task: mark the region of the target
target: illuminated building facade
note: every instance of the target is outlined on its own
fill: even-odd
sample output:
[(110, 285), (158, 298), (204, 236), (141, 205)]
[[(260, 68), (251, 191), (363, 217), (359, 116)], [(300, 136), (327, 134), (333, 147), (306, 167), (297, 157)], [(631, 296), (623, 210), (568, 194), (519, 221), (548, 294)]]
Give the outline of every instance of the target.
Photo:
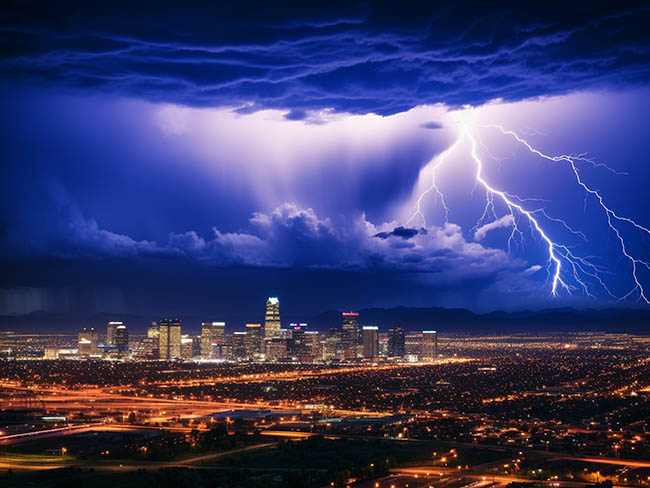
[(422, 332), (410, 332), (405, 335), (405, 354), (412, 357), (420, 357), (422, 350)]
[(99, 355), (99, 350), (98, 346), (99, 342), (99, 332), (92, 328), (88, 329), (84, 328), (79, 332), (78, 337), (78, 351), (80, 355), (88, 356)]
[(181, 357), (184, 359), (191, 359), (193, 356), (193, 338), (187, 334), (183, 334), (181, 337)]
[(211, 358), (215, 356), (215, 346), (225, 343), (225, 322), (202, 322), (201, 335), (200, 355), (204, 358)]
[(232, 355), (234, 359), (243, 359), (247, 358), (247, 352), (246, 348), (247, 342), (247, 333), (245, 332), (237, 331), (232, 334)]
[(262, 345), (262, 331), (261, 324), (257, 323), (245, 323), (246, 335), (246, 356), (252, 359), (260, 356)]
[(305, 323), (290, 323), (290, 328), (292, 336), (291, 347), (291, 355), (298, 358), (308, 356), (309, 354), (305, 340), (305, 335), (307, 324)]
[(378, 357), (378, 326), (364, 326), (362, 331), (363, 345), (363, 358), (374, 358)]
[(112, 321), (108, 322), (107, 326), (106, 341), (106, 345), (115, 345), (115, 331), (118, 326), (123, 324), (122, 322)]
[(304, 339), (305, 347), (308, 357), (309, 355), (314, 360), (319, 361), (323, 359), (323, 339), (322, 335), (317, 331), (305, 331), (304, 335)]
[(336, 329), (331, 329), (324, 339), (323, 344), (323, 352), (322, 357), (325, 362), (329, 362), (337, 360), (342, 359), (343, 355), (341, 336), (342, 334), (340, 330)]
[(133, 353), (134, 359), (143, 360), (155, 360), (159, 358), (159, 337), (145, 337), (138, 342), (135, 346)]
[(431, 360), (437, 358), (438, 354), (438, 340), (436, 331), (422, 331), (422, 351), (421, 355), (422, 359), (427, 360)]
[(177, 319), (164, 319), (159, 322), (159, 330), (160, 334), (159, 339), (159, 359), (168, 360), (176, 359), (181, 357), (181, 328), (182, 322)]
[(279, 301), (277, 297), (269, 297), (266, 302), (266, 307), (264, 327), (264, 333), (265, 337), (272, 337), (276, 336), (276, 331), (281, 329)]
[(388, 357), (405, 357), (405, 336), (404, 332), (402, 328), (390, 328), (388, 331), (388, 342), (387, 353)]
[(147, 337), (150, 338), (154, 339), (158, 339), (160, 335), (160, 331), (158, 323), (154, 320), (148, 328), (147, 333)]
[(359, 343), (359, 314), (355, 312), (343, 312), (342, 315), (341, 344), (344, 358), (347, 359), (356, 357)]
[(117, 354), (118, 358), (124, 359), (129, 357), (129, 338), (127, 329), (125, 325), (121, 324), (115, 328), (114, 337), (114, 345), (117, 349)]
[(277, 337), (278, 338), (273, 338), (267, 341), (266, 346), (266, 356), (265, 356), (268, 361), (279, 361), (287, 358), (289, 350), (289, 340), (285, 338)]

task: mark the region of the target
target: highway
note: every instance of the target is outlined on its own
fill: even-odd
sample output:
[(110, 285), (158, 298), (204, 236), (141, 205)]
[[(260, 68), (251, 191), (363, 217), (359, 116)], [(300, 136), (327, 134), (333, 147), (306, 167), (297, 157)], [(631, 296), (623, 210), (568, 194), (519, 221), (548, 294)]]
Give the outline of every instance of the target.
[(144, 469), (154, 469), (176, 467), (211, 469), (211, 466), (202, 466), (197, 464), (217, 458), (244, 452), (248, 452), (275, 446), (278, 442), (268, 442), (225, 451), (208, 453), (179, 461), (161, 462), (138, 462), (134, 463), (122, 460), (118, 460), (113, 462), (108, 461), (96, 462), (92, 464), (88, 462), (80, 462), (73, 459), (66, 461), (59, 459), (48, 462), (44, 462), (30, 461), (26, 458), (11, 458), (10, 455), (0, 456), (0, 469), (24, 470), (26, 471), (52, 469), (67, 467), (91, 467), (97, 471), (118, 471)]
[(276, 446), (279, 443), (275, 442), (270, 442), (268, 443), (263, 443), (223, 452), (213, 453), (206, 454), (183, 460), (182, 462), (176, 463), (183, 466), (187, 466), (209, 460), (234, 454), (245, 452)]
[[(460, 472), (446, 468), (440, 468), (429, 466), (417, 467), (399, 468), (391, 469), (391, 473), (423, 477), (428, 480), (438, 480), (445, 476), (450, 476), (475, 481), (492, 481), (504, 485), (513, 482), (530, 482), (531, 480), (526, 478), (508, 475), (498, 475), (494, 476), (486, 474), (476, 474), (464, 472)], [(539, 482), (548, 486), (572, 488), (585, 488), (586, 481), (571, 481), (553, 480), (552, 482), (548, 481)], [(615, 486), (615, 488), (623, 488)]]
[(592, 463), (614, 465), (636, 468), (650, 468), (650, 461), (642, 461), (616, 458), (596, 457), (585, 457), (567, 456), (561, 455), (563, 456), (552, 457), (550, 461), (557, 460), (566, 460), (578, 462)]
[(11, 445), (26, 442), (33, 441), (40, 438), (54, 437), (68, 434), (79, 433), (94, 430), (95, 426), (88, 424), (79, 425), (35, 431), (34, 431), (2, 436), (0, 436), (0, 445)]

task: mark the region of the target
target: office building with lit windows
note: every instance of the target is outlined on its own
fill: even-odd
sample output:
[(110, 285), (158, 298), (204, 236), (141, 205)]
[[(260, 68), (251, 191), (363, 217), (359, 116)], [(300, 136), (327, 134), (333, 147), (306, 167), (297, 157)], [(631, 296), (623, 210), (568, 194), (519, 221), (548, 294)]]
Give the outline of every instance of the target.
[(159, 322), (159, 359), (168, 360), (176, 359), (181, 357), (181, 328), (182, 322), (177, 319), (164, 319)]
[(88, 329), (84, 328), (79, 332), (78, 337), (78, 354), (85, 356), (91, 356), (99, 354), (99, 332), (92, 328)]
[(341, 344), (344, 359), (356, 358), (357, 354), (357, 351), (359, 343), (359, 314), (356, 312), (342, 312)]
[(421, 358), (425, 360), (431, 360), (437, 358), (438, 354), (438, 340), (436, 331), (423, 331), (422, 334)]
[(281, 328), (279, 301), (277, 297), (269, 297), (266, 302), (266, 306), (264, 326), (264, 333), (265, 337), (274, 337)]
[(211, 358), (215, 356), (215, 346), (225, 343), (225, 322), (203, 322), (201, 327), (200, 350), (201, 350), (200, 355), (204, 358)]
[(388, 342), (387, 353), (388, 357), (405, 357), (405, 336), (403, 328), (389, 328), (388, 331)]
[(108, 322), (107, 326), (106, 339), (105, 344), (108, 345), (115, 345), (115, 331), (118, 326), (123, 325), (123, 323), (118, 321), (110, 321), (112, 322)]
[(246, 356), (251, 359), (257, 358), (261, 354), (262, 348), (262, 331), (261, 324), (257, 323), (245, 323), (246, 337)]
[(364, 326), (362, 330), (363, 348), (363, 358), (374, 358), (378, 357), (378, 326)]
[(129, 347), (129, 339), (127, 327), (123, 324), (119, 324), (115, 329), (114, 336), (114, 344), (117, 349), (117, 354), (118, 358), (123, 359), (128, 358), (130, 354)]

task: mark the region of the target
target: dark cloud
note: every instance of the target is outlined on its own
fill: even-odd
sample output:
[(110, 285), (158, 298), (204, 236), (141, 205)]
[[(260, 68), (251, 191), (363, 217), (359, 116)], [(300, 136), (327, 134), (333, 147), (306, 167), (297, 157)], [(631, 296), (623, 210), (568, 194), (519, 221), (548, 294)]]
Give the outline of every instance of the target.
[(293, 109), (286, 114), (285, 113), (284, 118), (288, 120), (303, 120), (307, 117), (307, 113), (305, 110), (301, 109)]
[(434, 130), (443, 128), (445, 126), (441, 123), (436, 121), (430, 121), (419, 124), (421, 128)]
[(386, 239), (392, 236), (399, 237), (403, 239), (409, 239), (419, 234), (419, 230), (411, 228), (406, 228), (402, 226), (398, 226), (393, 230), (389, 232), (381, 232), (374, 235), (374, 237), (380, 238), (382, 239)]
[(9, 80), (61, 86), (196, 106), (231, 106), (246, 111), (269, 107), (289, 109), (288, 119), (301, 119), (306, 110), (328, 108), (352, 112), (396, 113), (417, 105), (441, 102), (453, 106), (481, 104), (496, 98), (515, 100), (580, 90), (646, 84), (650, 74), (650, 10), (640, 2), (546, 3), (524, 9), (483, 2), (464, 2), (441, 8), (384, 4), (344, 3), (319, 10), (309, 2), (285, 3), (238, 2), (232, 5), (184, 2), (182, 10), (162, 3), (97, 4), (16, 2), (4, 8), (0, 37), (0, 74)]

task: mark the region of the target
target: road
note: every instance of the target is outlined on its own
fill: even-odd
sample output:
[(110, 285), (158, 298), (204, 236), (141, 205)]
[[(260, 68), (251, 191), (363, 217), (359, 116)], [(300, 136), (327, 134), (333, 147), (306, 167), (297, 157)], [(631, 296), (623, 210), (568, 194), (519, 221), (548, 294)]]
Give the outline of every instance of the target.
[[(464, 472), (460, 473), (446, 468), (438, 468), (430, 466), (419, 467), (399, 468), (391, 469), (391, 473), (423, 477), (428, 480), (439, 480), (443, 476), (452, 476), (473, 481), (493, 481), (503, 485), (513, 482), (530, 482), (531, 480), (523, 477), (499, 475), (495, 476), (490, 475), (472, 474)], [(558, 480), (552, 482), (556, 486), (570, 488), (585, 488), (586, 481), (564, 481)], [(616, 486), (615, 484), (615, 488), (623, 488)]]
[(258, 450), (275, 446), (277, 442), (268, 442), (225, 451), (209, 453), (179, 461), (161, 462), (146, 462), (134, 463), (121, 461), (109, 462), (104, 461), (90, 465), (88, 462), (79, 462), (75, 460), (65, 461), (58, 461), (52, 462), (33, 464), (29, 462), (6, 458), (4, 459), (0, 458), (0, 468), (27, 471), (36, 470), (53, 469), (67, 467), (91, 467), (98, 471), (118, 471), (144, 469), (153, 469), (177, 467), (183, 467), (202, 468), (209, 469), (211, 466), (202, 466), (196, 464), (209, 460), (240, 453)]
[(228, 451), (215, 453), (211, 453), (187, 459), (180, 462), (176, 464), (183, 465), (190, 465), (203, 462), (204, 461), (217, 458), (239, 453), (251, 451), (275, 446), (279, 443), (275, 442), (271, 442), (269, 443), (258, 444), (241, 448)]
[(650, 468), (650, 461), (644, 461), (624, 459), (599, 457), (586, 457), (564, 456), (555, 456), (550, 460), (566, 460), (580, 462), (614, 465), (636, 468)]
[(114, 431), (121, 432), (143, 430), (152, 431), (156, 430), (188, 433), (194, 430), (209, 430), (206, 428), (196, 428), (172, 426), (164, 427), (149, 426), (126, 424), (108, 424), (101, 423), (97, 424), (83, 424), (64, 427), (25, 432), (23, 433), (0, 436), (0, 446), (11, 445), (27, 442), (31, 442), (40, 439), (48, 438), (94, 431), (98, 432), (109, 431)]
[(26, 432), (22, 433), (0, 436), (0, 445), (11, 445), (23, 442), (33, 441), (41, 438), (54, 437), (69, 434), (86, 432), (92, 430), (94, 426), (87, 424), (57, 428)]

